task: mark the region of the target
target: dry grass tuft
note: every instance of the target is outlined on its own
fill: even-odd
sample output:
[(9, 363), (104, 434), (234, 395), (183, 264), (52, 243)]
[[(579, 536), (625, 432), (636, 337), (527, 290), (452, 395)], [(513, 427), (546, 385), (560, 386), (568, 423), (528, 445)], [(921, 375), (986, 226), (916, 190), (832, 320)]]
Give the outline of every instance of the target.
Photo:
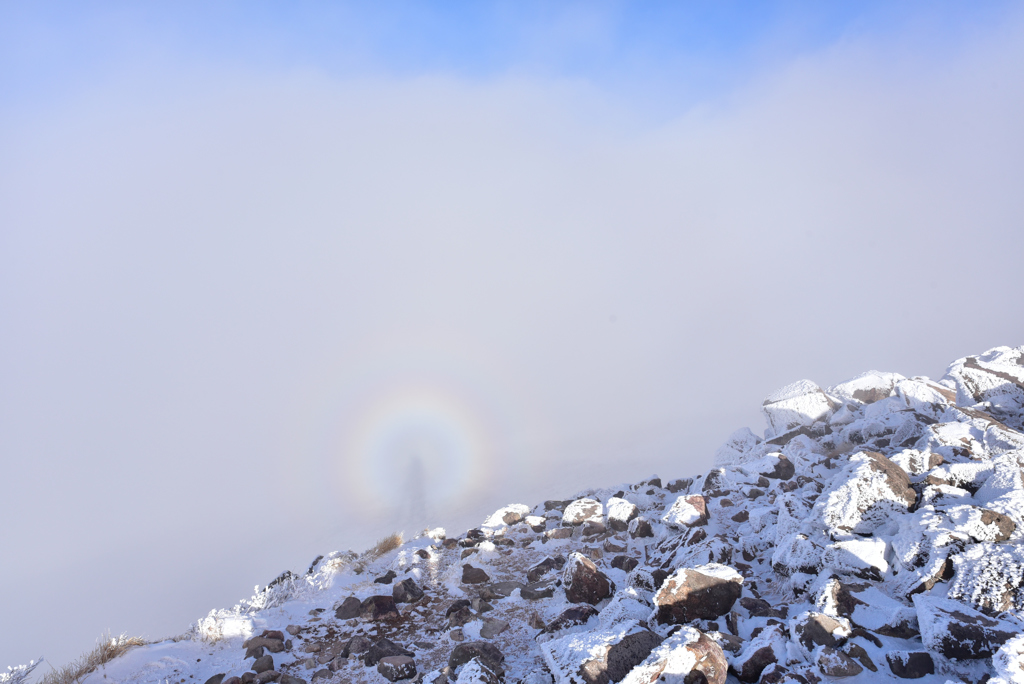
[(377, 541), (375, 545), (360, 555), (353, 565), (353, 569), (357, 574), (361, 574), (369, 563), (383, 555), (400, 547), (404, 541), (402, 533), (396, 532)]
[(102, 665), (120, 656), (133, 647), (144, 645), (148, 642), (139, 637), (130, 637), (124, 634), (112, 638), (109, 633), (102, 638), (96, 648), (73, 662), (43, 676), (39, 684), (75, 684)]

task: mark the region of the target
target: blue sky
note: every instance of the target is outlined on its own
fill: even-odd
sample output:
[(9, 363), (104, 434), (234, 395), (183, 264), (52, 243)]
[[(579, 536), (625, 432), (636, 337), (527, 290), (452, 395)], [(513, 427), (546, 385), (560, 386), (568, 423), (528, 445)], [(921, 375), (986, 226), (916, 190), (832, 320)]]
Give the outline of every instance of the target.
[(6, 107), (23, 107), (82, 94), (93, 87), (123, 78), (141, 85), (155, 75), (208, 70), (259, 73), (310, 71), (336, 78), (413, 77), (436, 73), (476, 81), (514, 76), (581, 81), (638, 97), (649, 106), (677, 108), (722, 94), (790, 60), (825, 50), (838, 43), (858, 40), (895, 41), (936, 61), (957, 50), (964, 39), (997, 25), (1019, 6), (1011, 3), (893, 2), (612, 2), (384, 3), (276, 2), (68, 3), (7, 3), (0, 7), (0, 102)]

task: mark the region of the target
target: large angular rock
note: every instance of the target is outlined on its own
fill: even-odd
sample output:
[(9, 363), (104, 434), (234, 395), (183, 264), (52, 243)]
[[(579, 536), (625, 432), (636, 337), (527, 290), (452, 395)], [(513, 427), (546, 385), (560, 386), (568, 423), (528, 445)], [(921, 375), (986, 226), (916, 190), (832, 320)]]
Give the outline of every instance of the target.
[(382, 658), (390, 656), (406, 656), (413, 657), (414, 653), (386, 638), (380, 638), (372, 643), (363, 656), (363, 661), (366, 666), (375, 666)]
[(402, 581), (394, 585), (393, 590), (393, 598), (396, 603), (413, 603), (420, 600), (424, 596), (424, 592), (416, 583), (413, 579), (409, 578)]
[(733, 670), (740, 681), (748, 683), (758, 682), (764, 670), (774, 663), (782, 663), (786, 662), (788, 637), (782, 625), (769, 625), (750, 641), (739, 655), (733, 658), (732, 663)]
[(463, 564), (462, 583), (467, 584), (479, 584), (487, 582), (491, 579), (489, 576), (483, 569), (475, 567), (469, 564)]
[(724, 684), (728, 674), (728, 663), (721, 647), (706, 635), (691, 627), (685, 627), (655, 647), (643, 662), (633, 668), (623, 680), (623, 684), (650, 684), (657, 682), (668, 684), (690, 684), (696, 682), (711, 684)]
[(1024, 548), (1017, 544), (1002, 544), (980, 543), (953, 557), (951, 567), (953, 576), (948, 591), (948, 598), (964, 602), (987, 613), (995, 613), (1010, 610), (1024, 603)]
[(770, 479), (789, 480), (795, 475), (795, 465), (784, 455), (780, 453), (768, 454), (766, 458), (772, 469), (764, 468), (759, 474), (764, 477)]
[(335, 612), (336, 619), (341, 620), (347, 620), (359, 617), (361, 606), (361, 601), (354, 597), (347, 597), (337, 608)]
[(644, 538), (649, 538), (654, 536), (653, 528), (650, 522), (642, 516), (630, 520), (628, 527), (628, 532), (631, 538), (637, 539)]
[(662, 642), (662, 638), (653, 632), (640, 626), (635, 619), (618, 624), (607, 630), (599, 630), (569, 634), (563, 637), (542, 643), (541, 648), (546, 664), (559, 681), (575, 681), (587, 684), (608, 684), (621, 681), (633, 668), (643, 662), (655, 647)]
[(697, 619), (714, 619), (729, 612), (742, 591), (743, 578), (737, 571), (727, 566), (716, 564), (708, 564), (694, 568), (682, 568), (666, 579), (654, 598), (657, 622), (664, 624), (684, 624)]
[(562, 524), (568, 526), (578, 526), (588, 522), (603, 523), (604, 513), (604, 508), (600, 501), (588, 498), (583, 498), (574, 501), (567, 505), (562, 517)]
[(556, 568), (556, 560), (550, 557), (545, 557), (544, 559), (527, 570), (527, 578), (528, 582), (533, 583), (539, 581), (542, 577)]
[(874, 371), (869, 371), (859, 375), (852, 379), (830, 388), (829, 393), (841, 399), (864, 404), (874, 403), (891, 396), (897, 383), (905, 378), (899, 374)]
[(597, 604), (602, 600), (611, 596), (615, 588), (611, 580), (588, 558), (579, 553), (572, 553), (563, 569), (562, 579), (566, 597), (571, 603), (580, 603)]
[(917, 609), (922, 641), (927, 648), (948, 658), (963, 659), (981, 659), (991, 657), (1003, 643), (1016, 636), (1019, 630), (1017, 626), (1009, 622), (990, 617), (968, 606), (953, 600), (916, 594), (913, 599)]
[(675, 529), (682, 529), (690, 527), (707, 525), (708, 515), (706, 501), (704, 497), (700, 495), (679, 496), (662, 518), (662, 522)]
[(456, 684), (500, 684), (503, 675), (500, 669), (496, 671), (490, 663), (478, 658), (472, 658), (463, 666), (459, 672), (456, 680)]
[(907, 639), (915, 637), (919, 634), (916, 608), (905, 605), (886, 595), (873, 585), (868, 583), (848, 583), (834, 577), (825, 582), (814, 601), (827, 613), (848, 618), (853, 624), (881, 635)]
[(413, 678), (417, 673), (414, 659), (409, 656), (397, 655), (395, 656), (388, 656), (381, 658), (377, 665), (377, 671), (389, 681), (394, 682)]
[(636, 505), (622, 498), (614, 497), (607, 501), (607, 515), (608, 525), (612, 530), (619, 531), (626, 531), (630, 522), (639, 515), (639, 510)]
[(773, 432), (777, 435), (795, 427), (809, 426), (825, 417), (839, 406), (814, 383), (808, 380), (801, 380), (779, 389), (764, 400), (762, 410)]
[(592, 618), (598, 616), (599, 612), (589, 604), (582, 604), (569, 607), (550, 622), (544, 628), (542, 633), (554, 633), (572, 627), (585, 624)]
[(448, 666), (453, 672), (463, 665), (474, 659), (478, 660), (492, 671), (499, 674), (503, 673), (504, 656), (498, 648), (489, 642), (483, 641), (471, 641), (459, 644), (455, 647), (449, 657)]
[(530, 513), (530, 507), (522, 504), (512, 504), (499, 509), (485, 520), (482, 526), (485, 529), (495, 530), (507, 526), (513, 525), (525, 519)]
[(918, 679), (935, 672), (934, 662), (930, 654), (926, 652), (889, 651), (885, 655), (891, 672), (898, 677), (908, 679)]
[(398, 609), (392, 596), (377, 595), (369, 597), (363, 601), (360, 607), (360, 617), (374, 621), (397, 619), (399, 615)]
[(836, 479), (837, 485), (822, 495), (815, 507), (826, 527), (839, 533), (870, 534), (879, 526), (906, 512), (916, 504), (917, 496), (905, 471), (881, 454), (871, 451), (858, 453), (850, 457), (849, 464)]
[(844, 644), (850, 633), (850, 625), (822, 613), (808, 611), (801, 614), (791, 621), (791, 633), (793, 640), (798, 642), (808, 651), (812, 651), (819, 646), (825, 646), (837, 648)]
[(820, 671), (827, 676), (838, 678), (855, 676), (863, 672), (864, 668), (845, 653), (834, 648), (825, 646), (817, 654), (816, 663)]

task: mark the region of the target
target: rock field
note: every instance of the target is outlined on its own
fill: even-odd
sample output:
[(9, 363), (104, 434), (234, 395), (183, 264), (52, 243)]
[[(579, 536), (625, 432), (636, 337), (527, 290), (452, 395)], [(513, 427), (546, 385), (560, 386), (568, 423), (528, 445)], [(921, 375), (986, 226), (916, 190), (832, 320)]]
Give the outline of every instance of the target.
[(376, 682), (563, 684), (749, 682), (806, 684), (825, 681), (1024, 682), (1024, 556), (1020, 544), (1024, 511), (1024, 350), (1002, 347), (954, 362), (940, 381), (871, 371), (827, 390), (803, 380), (771, 394), (762, 407), (769, 426), (763, 437), (741, 429), (718, 452), (715, 468), (693, 479), (647, 479), (630, 485), (586, 490), (564, 500), (500, 508), (475, 529), (454, 536), (434, 529), (379, 555), (332, 554), (316, 560), (304, 576), (287, 573), (243, 605), (212, 612), (183, 637), (134, 649), (85, 678), (87, 684), (125, 681), (199, 684)]

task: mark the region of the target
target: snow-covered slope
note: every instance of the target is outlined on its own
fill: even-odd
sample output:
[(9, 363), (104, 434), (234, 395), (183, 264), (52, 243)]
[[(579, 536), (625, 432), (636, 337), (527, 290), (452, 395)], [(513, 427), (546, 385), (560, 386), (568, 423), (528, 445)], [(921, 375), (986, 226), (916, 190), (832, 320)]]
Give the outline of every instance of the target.
[(431, 531), (375, 558), (336, 554), (317, 560), (304, 576), (285, 576), (242, 606), (210, 612), (186, 638), (138, 647), (86, 677), (85, 683), (386, 682), (399, 680), (602, 684), (609, 682), (817, 682), (821, 681), (1024, 682), (1024, 550), (1020, 547), (1024, 509), (1024, 348), (999, 348), (954, 362), (940, 381), (871, 372), (826, 390), (804, 380), (770, 395), (762, 407), (770, 427), (763, 437), (740, 430), (718, 451), (717, 467), (695, 479), (659, 480), (583, 491), (566, 500), (504, 507), (462, 536)]

